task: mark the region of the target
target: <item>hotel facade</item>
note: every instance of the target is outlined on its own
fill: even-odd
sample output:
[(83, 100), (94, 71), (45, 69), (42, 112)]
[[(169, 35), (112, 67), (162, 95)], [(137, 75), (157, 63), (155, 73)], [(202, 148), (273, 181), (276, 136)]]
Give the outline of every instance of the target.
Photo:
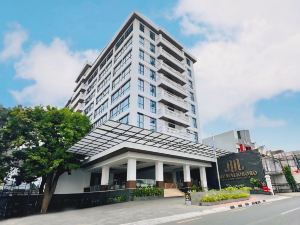
[(109, 189), (133, 188), (145, 185), (156, 185), (163, 188), (175, 188), (189, 186), (193, 184), (207, 188), (206, 168), (211, 167), (216, 160), (216, 156), (224, 154), (225, 151), (218, 150), (214, 152), (213, 148), (201, 144), (198, 108), (193, 65), (197, 60), (166, 32), (138, 13), (132, 13), (110, 43), (102, 51), (93, 64), (86, 64), (76, 79), (76, 85), (72, 98), (68, 101), (67, 106), (72, 109), (88, 116), (93, 126), (93, 130), (68, 151), (84, 155), (86, 159), (81, 169), (63, 175), (58, 182), (56, 193), (76, 193)]

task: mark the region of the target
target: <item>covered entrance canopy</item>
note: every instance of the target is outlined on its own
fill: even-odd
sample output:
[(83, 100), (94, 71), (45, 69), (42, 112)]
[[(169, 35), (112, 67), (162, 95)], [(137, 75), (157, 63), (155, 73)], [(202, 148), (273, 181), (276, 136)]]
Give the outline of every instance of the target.
[[(162, 153), (164, 150), (185, 153), (196, 156), (202, 156), (206, 158), (215, 158), (215, 153), (213, 147), (208, 146), (198, 143), (173, 136), (153, 131), (122, 123), (114, 121), (109, 120), (104, 124), (96, 128), (78, 142), (67, 151), (91, 157), (96, 155), (100, 153), (104, 153), (108, 150), (116, 146), (126, 142), (126, 143), (137, 144), (161, 149)], [(217, 157), (230, 153), (228, 151), (220, 149), (215, 149)]]

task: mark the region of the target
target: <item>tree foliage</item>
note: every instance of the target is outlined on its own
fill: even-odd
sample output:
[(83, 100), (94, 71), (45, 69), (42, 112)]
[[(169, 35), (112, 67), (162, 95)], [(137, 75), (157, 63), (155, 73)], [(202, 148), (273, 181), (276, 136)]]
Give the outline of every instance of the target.
[(292, 174), (291, 170), (289, 166), (284, 166), (283, 168), (283, 172), (287, 181), (289, 185), (292, 190), (293, 191), (297, 191), (297, 184), (295, 180), (293, 175)]
[(42, 191), (44, 184), (44, 197), (41, 212), (46, 212), (51, 199), (56, 187), (58, 179), (63, 173), (79, 168), (82, 160), (82, 156), (77, 155), (67, 152), (69, 148), (87, 134), (91, 127), (88, 118), (76, 112), (73, 112), (66, 108), (60, 109), (49, 106), (45, 108), (43, 107), (27, 108), (17, 107), (12, 109), (9, 113), (9, 118), (6, 124), (6, 135), (10, 142), (10, 148), (14, 149), (13, 154), (14, 158), (19, 162), (17, 166), (18, 170), (18, 177), (20, 181), (30, 182), (35, 180), (39, 177), (42, 177), (42, 185), (40, 190)]

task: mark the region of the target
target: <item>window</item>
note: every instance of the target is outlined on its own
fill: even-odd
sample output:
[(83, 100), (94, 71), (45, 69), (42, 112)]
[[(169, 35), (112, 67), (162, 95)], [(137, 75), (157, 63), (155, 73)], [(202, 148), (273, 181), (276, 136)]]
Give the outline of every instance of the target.
[(151, 80), (156, 81), (156, 72), (152, 70), (150, 70), (150, 76)]
[(155, 45), (151, 43), (150, 44), (150, 51), (154, 53), (155, 53)]
[(168, 123), (168, 127), (173, 128), (175, 128), (175, 124), (171, 123)]
[(128, 81), (118, 89), (111, 97), (111, 101), (112, 103), (120, 97), (122, 96), (128, 92), (130, 88), (130, 81)]
[(155, 41), (155, 33), (151, 31), (150, 32), (150, 38)]
[(140, 23), (140, 28), (139, 26), (140, 30), (140, 31), (144, 32), (144, 28), (145, 28), (143, 24)]
[(87, 114), (93, 109), (94, 105), (93, 101), (84, 111), (85, 114)]
[(144, 65), (143, 64), (139, 64), (139, 74), (144, 75)]
[(103, 81), (99, 84), (97, 88), (97, 92), (101, 92), (100, 91), (106, 84), (108, 84), (109, 81), (111, 77), (111, 76), (110, 72), (109, 75), (106, 76)]
[(96, 121), (93, 125), (94, 128), (101, 125), (102, 124), (107, 121), (107, 114), (104, 115)]
[(150, 110), (152, 113), (156, 113), (156, 102), (152, 100), (150, 100)]
[(192, 118), (193, 127), (196, 128), (197, 128), (197, 122), (195, 118)]
[(86, 98), (85, 103), (86, 104), (87, 104), (92, 100), (95, 95), (95, 91), (94, 91)]
[(144, 115), (139, 113), (138, 112), (137, 122), (137, 126), (141, 128), (144, 128)]
[(193, 84), (191, 80), (189, 80), (189, 86), (192, 90), (193, 88)]
[(144, 37), (140, 36), (139, 37), (139, 42), (143, 47), (144, 45)]
[(140, 49), (139, 52), (139, 58), (142, 60), (144, 60), (144, 51)]
[(105, 111), (108, 107), (108, 100), (107, 100), (99, 106), (95, 111), (94, 114), (94, 118), (95, 118), (100, 114)]
[(189, 59), (187, 58), (186, 57), (186, 62), (190, 67), (190, 63), (191, 64)]
[(138, 90), (143, 92), (144, 90), (144, 81), (142, 79), (138, 79)]
[(154, 85), (150, 84), (150, 95), (154, 97), (156, 97), (156, 87)]
[(116, 86), (117, 85), (129, 75), (131, 71), (131, 65), (129, 65), (113, 80), (112, 84), (112, 88), (113, 90)]
[(193, 134), (194, 141), (197, 142), (198, 142), (198, 134), (199, 133), (195, 132)]
[(118, 115), (123, 112), (129, 108), (129, 97), (128, 97), (122, 101), (110, 111), (110, 117), (112, 118)]
[(190, 99), (193, 101), (195, 101), (195, 98), (193, 93), (191, 91), (190, 94)]
[(108, 95), (110, 86), (108, 86), (105, 90), (101, 92), (101, 93), (96, 99), (96, 104), (98, 104), (101, 100), (102, 102), (102, 98), (103, 100), (105, 96)]
[(119, 122), (126, 124), (130, 123), (129, 122), (129, 114), (128, 114), (125, 116), (120, 119), (119, 118)]
[(189, 76), (192, 77), (192, 73), (190, 69), (187, 69), (188, 73)]
[(196, 110), (195, 105), (191, 104), (191, 110), (193, 114), (196, 114)]
[(132, 23), (129, 27), (121, 37), (120, 37), (115, 46), (115, 50), (117, 50), (123, 42), (129, 35), (132, 31), (133, 30), (133, 26)]
[(144, 97), (143, 97), (139, 95), (138, 98), (138, 107), (142, 109), (144, 109)]
[(155, 131), (156, 131), (156, 119), (154, 118), (150, 118), (150, 130)]
[(155, 66), (155, 58), (151, 56), (150, 57), (150, 64), (154, 66)]

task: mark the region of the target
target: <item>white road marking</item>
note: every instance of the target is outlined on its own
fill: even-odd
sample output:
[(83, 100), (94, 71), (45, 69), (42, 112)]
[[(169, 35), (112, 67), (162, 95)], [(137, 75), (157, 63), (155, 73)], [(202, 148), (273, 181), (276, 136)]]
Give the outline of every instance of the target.
[(202, 217), (196, 217), (198, 218), (194, 218), (186, 220), (178, 221), (177, 223), (179, 224), (189, 222), (196, 220), (202, 219)]
[(284, 215), (295, 211), (300, 209), (300, 207), (299, 207), (292, 209), (281, 213), (281, 215)]
[(189, 219), (195, 217), (199, 217), (204, 215), (213, 214), (213, 213), (229, 211), (230, 209), (227, 207), (220, 207), (218, 208), (210, 209), (198, 212), (192, 212), (188, 213), (180, 214), (169, 216), (151, 219), (148, 219), (134, 222), (123, 224), (120, 225), (154, 225), (166, 223), (174, 222), (176, 221)]

